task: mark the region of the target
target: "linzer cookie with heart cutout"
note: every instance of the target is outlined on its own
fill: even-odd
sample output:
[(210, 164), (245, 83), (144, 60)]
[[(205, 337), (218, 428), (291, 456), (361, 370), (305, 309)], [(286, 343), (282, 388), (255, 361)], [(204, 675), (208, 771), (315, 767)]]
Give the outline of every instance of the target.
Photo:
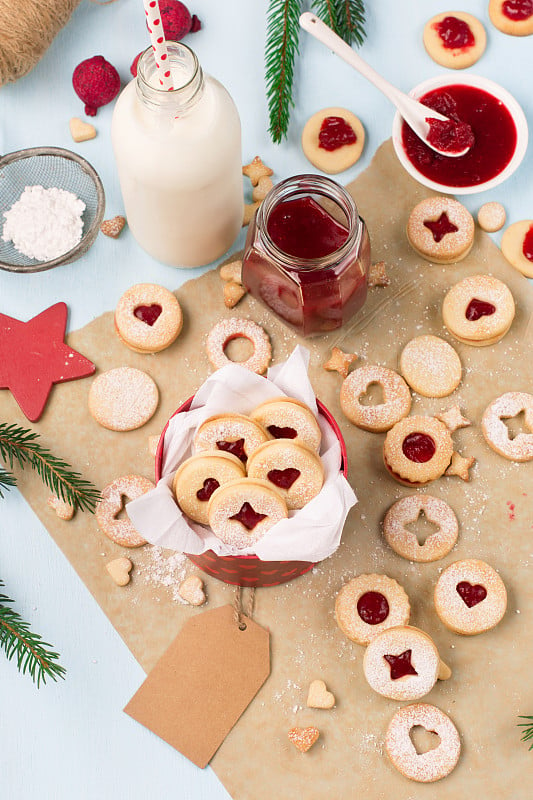
[(249, 478), (259, 478), (265, 480), (279, 491), (285, 499), (289, 510), (300, 509), (319, 493), (324, 479), (324, 470), (320, 457), (314, 452), (305, 446), (286, 440), (278, 439), (266, 443), (257, 448), (249, 459), (247, 466)]
[(496, 626), (505, 614), (507, 603), (507, 593), (504, 583), (496, 571), (484, 561), (472, 559), (452, 563), (440, 576), (435, 587), (434, 598), (436, 612), (443, 623), (454, 632), (466, 635), (473, 635), (485, 632)]
[(174, 294), (162, 286), (147, 283), (134, 285), (123, 294), (118, 303), (115, 312), (115, 326), (118, 336), (130, 349), (140, 353), (154, 353), (165, 349), (173, 343), (181, 331), (183, 323), (183, 317), (180, 305)]
[(243, 463), (236, 455), (218, 450), (213, 450), (200, 453), (185, 460), (179, 467), (174, 477), (173, 484), (173, 490), (178, 504), (184, 513), (191, 519), (202, 524), (208, 525), (208, 502), (214, 492), (224, 483), (244, 477), (246, 473)]

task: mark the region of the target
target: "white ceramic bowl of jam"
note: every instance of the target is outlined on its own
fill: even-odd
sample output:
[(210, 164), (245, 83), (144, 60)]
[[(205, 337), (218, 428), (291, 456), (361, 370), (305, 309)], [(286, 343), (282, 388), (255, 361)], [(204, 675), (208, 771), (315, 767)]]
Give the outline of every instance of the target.
[(463, 74), (457, 77), (447, 74), (428, 79), (416, 87), (408, 94), (428, 106), (430, 119), (432, 108), (452, 118), (470, 124), (475, 140), (473, 147), (463, 156), (457, 157), (442, 156), (432, 150), (417, 137), (397, 112), (393, 122), (392, 140), (398, 158), (409, 174), (419, 182), (436, 191), (458, 195), (474, 194), (497, 186), (513, 174), (525, 155), (528, 139), (528, 126), (523, 110), (511, 94), (502, 87), (487, 78), (471, 74)]

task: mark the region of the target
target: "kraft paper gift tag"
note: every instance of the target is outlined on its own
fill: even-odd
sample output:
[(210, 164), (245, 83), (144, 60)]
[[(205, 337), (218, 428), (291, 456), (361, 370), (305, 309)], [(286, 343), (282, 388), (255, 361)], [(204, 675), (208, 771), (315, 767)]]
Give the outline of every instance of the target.
[(125, 712), (170, 744), (198, 766), (205, 768), (225, 738), (266, 680), (270, 672), (269, 632), (247, 617), (242, 615), (240, 626), (232, 606), (228, 605), (196, 615), (186, 622), (180, 633), (154, 667), (140, 688), (126, 706)]

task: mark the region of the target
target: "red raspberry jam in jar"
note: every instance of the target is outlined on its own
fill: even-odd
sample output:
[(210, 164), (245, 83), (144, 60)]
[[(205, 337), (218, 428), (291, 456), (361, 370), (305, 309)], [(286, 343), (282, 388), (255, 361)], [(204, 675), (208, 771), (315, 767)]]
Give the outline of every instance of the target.
[(323, 176), (304, 174), (287, 179), (274, 187), (263, 201), (249, 227), (243, 258), (242, 280), (249, 292), (301, 335), (306, 336), (338, 329), (364, 305), (367, 293), (367, 278), (370, 265), (370, 242), (365, 223), (359, 215), (352, 197), (337, 182)]

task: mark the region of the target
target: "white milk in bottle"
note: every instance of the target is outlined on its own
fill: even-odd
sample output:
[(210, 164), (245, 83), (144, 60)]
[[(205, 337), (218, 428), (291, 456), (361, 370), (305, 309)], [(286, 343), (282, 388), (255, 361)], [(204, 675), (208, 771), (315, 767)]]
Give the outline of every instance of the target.
[(115, 106), (112, 123), (112, 141), (128, 225), (140, 246), (158, 261), (178, 267), (193, 267), (207, 264), (221, 256), (230, 248), (242, 226), (243, 198), (240, 119), (232, 99), (223, 86), (209, 75), (204, 75), (195, 53), (182, 43), (166, 42), (174, 89), (167, 91), (159, 87), (153, 50), (149, 47), (139, 59), (137, 77), (124, 88)]

